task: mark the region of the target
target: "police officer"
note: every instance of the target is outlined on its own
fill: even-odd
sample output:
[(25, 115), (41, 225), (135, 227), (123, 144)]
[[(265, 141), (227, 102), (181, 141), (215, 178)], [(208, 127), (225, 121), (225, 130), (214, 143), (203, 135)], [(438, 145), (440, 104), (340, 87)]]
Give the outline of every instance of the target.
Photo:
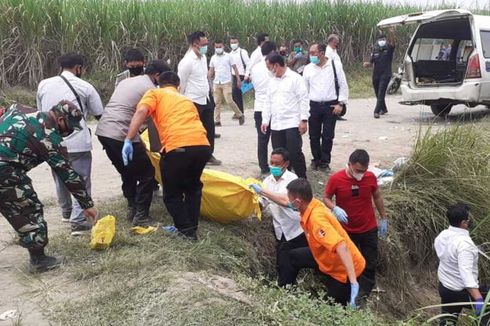
[(388, 112), (385, 101), (386, 90), (392, 74), (392, 63), (395, 46), (394, 37), (394, 29), (390, 29), (388, 37), (382, 33), (379, 34), (377, 40), (374, 45), (373, 51), (369, 62), (364, 62), (363, 66), (368, 67), (374, 65), (372, 78), (373, 86), (377, 100), (376, 106), (374, 112), (374, 118), (378, 118)]
[(12, 105), (0, 118), (0, 212), (15, 229), (19, 237), (19, 244), (27, 249), (30, 255), (30, 268), (32, 272), (43, 272), (58, 267), (62, 262), (62, 258), (45, 256), (44, 249), (48, 242), (47, 224), (43, 217), (43, 206), (32, 186), (31, 180), (27, 175), (27, 171), (46, 161), (59, 177), (71, 193), (78, 201), (89, 221), (94, 222), (98, 216), (93, 202), (86, 189), (83, 179), (72, 168), (67, 158), (66, 148), (61, 145), (63, 138), (82, 128), (80, 124), (82, 117), (82, 112), (69, 101), (62, 101), (47, 112), (40, 112), (36, 109), (18, 104)]

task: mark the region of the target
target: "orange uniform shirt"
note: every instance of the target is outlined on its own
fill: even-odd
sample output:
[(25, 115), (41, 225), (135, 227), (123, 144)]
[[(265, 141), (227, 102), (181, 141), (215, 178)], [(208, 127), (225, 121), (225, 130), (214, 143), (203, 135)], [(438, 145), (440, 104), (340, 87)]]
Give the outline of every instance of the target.
[(359, 276), (364, 271), (365, 265), (365, 260), (359, 250), (351, 240), (346, 232), (334, 216), (324, 205), (320, 200), (313, 199), (308, 206), (305, 212), (301, 216), (301, 225), (306, 235), (310, 250), (321, 271), (339, 281), (339, 282), (348, 283), (348, 275), (346, 269), (336, 251), (337, 246), (342, 242), (346, 243), (352, 258), (356, 275)]
[(191, 100), (178, 92), (176, 88), (172, 86), (148, 90), (138, 104), (138, 108), (143, 104), (147, 106), (150, 114), (158, 131), (162, 145), (162, 149), (168, 152), (180, 147), (195, 146), (208, 146), (210, 145), (206, 136), (206, 131), (202, 124), (195, 106)]

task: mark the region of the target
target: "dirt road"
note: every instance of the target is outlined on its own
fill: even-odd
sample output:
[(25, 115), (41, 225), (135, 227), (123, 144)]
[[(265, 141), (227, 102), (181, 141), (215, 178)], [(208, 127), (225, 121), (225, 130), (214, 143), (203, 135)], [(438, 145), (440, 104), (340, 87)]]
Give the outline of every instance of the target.
[[(389, 167), (396, 158), (408, 155), (418, 130), (432, 122), (438, 127), (471, 117), (480, 118), (489, 115), (490, 111), (485, 108), (477, 108), (469, 111), (462, 107), (456, 107), (447, 120), (435, 119), (429, 109), (423, 106), (409, 107), (397, 104), (399, 97), (390, 97), (387, 101), (389, 113), (380, 119), (373, 119), (374, 99), (351, 100), (348, 107), (347, 120), (338, 122), (332, 155), (333, 159), (331, 165), (334, 170), (342, 168), (345, 164), (350, 153), (357, 148), (365, 148), (370, 154), (372, 162), (377, 162), (383, 167)], [(43, 295), (36, 295), (54, 281), (49, 274), (34, 278), (24, 274), (24, 267), (27, 260), (27, 253), (13, 243), (14, 233), (4, 218), (0, 218), (0, 287), (2, 295), (0, 297), (0, 314), (7, 310), (14, 309), (22, 312), (21, 320), (24, 325), (49, 325), (39, 307), (39, 300), (44, 300)], [(237, 121), (231, 119), (231, 112), (224, 112), (222, 119), (222, 127), (217, 128), (217, 132), (221, 134), (221, 138), (216, 140), (215, 156), (224, 162), (218, 169), (243, 177), (258, 176), (259, 172), (256, 155), (256, 132), (254, 127), (253, 112), (249, 109), (246, 113), (246, 124), (239, 127)], [(102, 150), (98, 141), (94, 137), (92, 191), (96, 203), (100, 203), (121, 195), (119, 176)], [(44, 163), (29, 174), (41, 200), (46, 203), (45, 217), (49, 224), (51, 234), (69, 231), (68, 226), (61, 224), (59, 212), (56, 205), (54, 184), (48, 166)], [(303, 150), (309, 163), (311, 156), (308, 138), (306, 134), (303, 138)], [(0, 326), (10, 325), (11, 321), (0, 321)]]

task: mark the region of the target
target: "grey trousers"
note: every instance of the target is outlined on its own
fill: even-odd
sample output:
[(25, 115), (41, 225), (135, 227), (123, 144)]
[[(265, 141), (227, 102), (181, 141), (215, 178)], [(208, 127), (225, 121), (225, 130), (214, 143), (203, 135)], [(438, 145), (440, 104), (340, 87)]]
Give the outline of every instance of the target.
[[(69, 216), (71, 224), (80, 224), (86, 221), (83, 211), (76, 199), (72, 199), (72, 195), (58, 176), (52, 171), (56, 187), (56, 191), (58, 199), (58, 202), (61, 208), (64, 218)], [(92, 157), (91, 152), (79, 152), (77, 153), (68, 153), (68, 159), (73, 168), (82, 178), (85, 182), (88, 194), (91, 195), (91, 169)]]

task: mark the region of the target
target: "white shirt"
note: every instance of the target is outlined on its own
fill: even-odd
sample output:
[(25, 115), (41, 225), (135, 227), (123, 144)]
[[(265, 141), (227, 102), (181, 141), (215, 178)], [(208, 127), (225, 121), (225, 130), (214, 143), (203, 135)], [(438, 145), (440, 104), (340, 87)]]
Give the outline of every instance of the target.
[[(309, 93), (309, 100), (317, 102), (322, 102), (333, 101), (337, 99), (335, 87), (335, 83), (332, 60), (327, 60), (326, 64), (321, 67), (315, 64), (311, 63), (306, 66), (303, 72), (303, 77)], [(335, 63), (339, 86), (339, 93), (338, 100), (345, 103), (347, 102), (349, 93), (348, 86), (342, 64), (340, 61), (336, 60)]]
[(447, 289), (455, 291), (460, 291), (466, 288), (478, 288), (478, 250), (469, 235), (468, 230), (451, 226), (442, 232), (436, 237), (434, 244), (435, 250), (440, 261), (438, 269), (438, 279)]
[(326, 49), (325, 54), (326, 57), (333, 60), (337, 60), (340, 61), (340, 57), (337, 52), (337, 49), (333, 49), (331, 46), (327, 45)]
[[(75, 131), (69, 136), (64, 138), (63, 144), (67, 149), (68, 153), (88, 152), (92, 150), (91, 133), (86, 123), (87, 115), (97, 116), (103, 114), (103, 105), (100, 97), (95, 88), (89, 83), (77, 77), (72, 73), (68, 71), (63, 71), (61, 75), (67, 79), (78, 94), (83, 107), (81, 108), (84, 118), (81, 122), (82, 131)], [(57, 104), (62, 100), (67, 100), (71, 102), (77, 107), (80, 107), (74, 94), (64, 80), (59, 75), (43, 80), (39, 83), (36, 97), (38, 110), (45, 112), (49, 111), (53, 106)]]
[(267, 103), (267, 93), (269, 82), (271, 78), (270, 73), (266, 66), (265, 57), (260, 62), (253, 67), (251, 73), (251, 81), (253, 85), (254, 89), (254, 112), (262, 112)]
[(274, 77), (270, 79), (267, 94), (267, 102), (262, 113), (263, 124), (270, 124), (272, 130), (276, 131), (293, 128), (297, 128), (302, 120), (307, 120), (309, 117), (309, 105), (308, 92), (303, 78), (297, 73), (287, 68), (285, 74), (280, 78)]
[[(246, 67), (248, 66), (250, 62), (250, 58), (248, 54), (247, 50), (246, 50), (239, 47), (235, 50), (231, 50), (230, 55), (232, 56), (233, 60), (237, 66), (240, 76), (244, 76), (245, 74)], [(235, 75), (234, 69), (231, 74)]]
[(210, 63), (210, 67), (214, 69), (214, 81), (213, 79), (214, 84), (222, 84), (231, 83), (232, 79), (232, 66), (236, 64), (233, 60), (234, 60), (232, 56), (226, 52), (221, 55), (214, 54), (211, 58)]
[[(287, 241), (295, 238), (303, 233), (300, 223), (300, 217), (299, 212), (295, 211), (290, 208), (279, 205), (269, 200), (270, 205), (269, 206), (273, 219), (274, 230), (277, 239), (280, 240), (283, 234)], [(278, 194), (287, 194), (287, 185), (292, 181), (298, 178), (296, 174), (286, 170), (282, 176), (277, 180), (271, 175), (266, 178), (263, 182), (265, 189)]]
[(247, 66), (245, 75), (246, 77), (250, 76), (252, 68), (261, 61), (263, 57), (260, 46), (258, 46), (252, 53), (250, 56), (250, 60)]
[(206, 105), (210, 90), (207, 75), (208, 70), (207, 65), (207, 59), (205, 55), (198, 57), (193, 50), (188, 50), (183, 58), (178, 65), (178, 73), (180, 80), (180, 92), (196, 103), (202, 105)]

